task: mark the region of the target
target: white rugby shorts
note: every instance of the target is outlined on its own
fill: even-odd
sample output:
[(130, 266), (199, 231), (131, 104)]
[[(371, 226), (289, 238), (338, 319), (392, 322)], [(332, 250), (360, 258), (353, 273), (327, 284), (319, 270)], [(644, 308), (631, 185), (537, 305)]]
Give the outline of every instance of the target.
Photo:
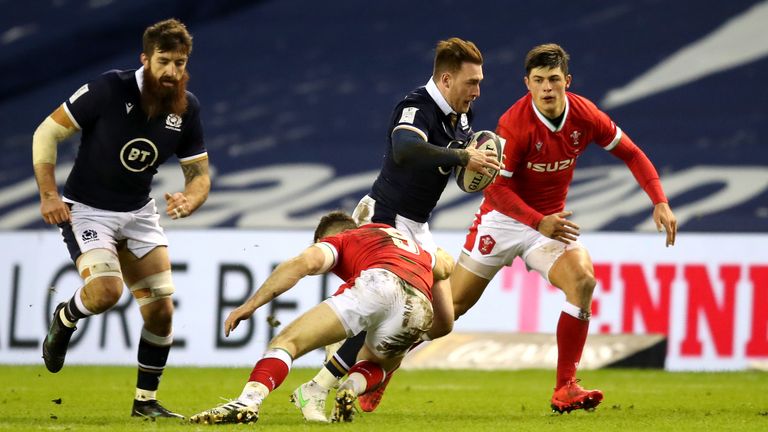
[(341, 293), (325, 300), (338, 316), (347, 333), (347, 337), (351, 337), (363, 331), (367, 331), (365, 343), (379, 358), (392, 358), (405, 355), (414, 342), (418, 341), (423, 333), (429, 330), (432, 324), (433, 316), (432, 304), (423, 293), (408, 284), (396, 275), (387, 270), (374, 268), (362, 271), (354, 285)]
[(525, 263), (529, 271), (534, 270), (541, 274), (544, 279), (549, 282), (548, 274), (555, 261), (567, 250), (585, 247), (577, 241), (568, 244), (546, 237), (536, 230), (495, 210), (484, 213), (478, 212), (474, 221), (468, 232), (458, 264), (480, 277), (491, 280), (501, 267), (511, 265), (515, 257), (521, 257)]
[(71, 204), (71, 232), (67, 233), (68, 227), (62, 227), (62, 232), (73, 260), (76, 260), (72, 242), (75, 242), (80, 254), (99, 248), (107, 249), (117, 254), (117, 243), (125, 239), (127, 249), (133, 253), (136, 257), (141, 258), (158, 246), (168, 246), (168, 241), (160, 224), (154, 198), (142, 208), (134, 211), (126, 212), (119, 212), (99, 209), (69, 200), (65, 201)]
[[(400, 215), (396, 215), (395, 222), (396, 226), (394, 228), (410, 237), (425, 250), (429, 252), (434, 256), (437, 251), (437, 246), (430, 230), (428, 222), (422, 223), (411, 220)], [(353, 212), (352, 216), (358, 226), (371, 223), (374, 212), (376, 200), (366, 194), (360, 201)]]

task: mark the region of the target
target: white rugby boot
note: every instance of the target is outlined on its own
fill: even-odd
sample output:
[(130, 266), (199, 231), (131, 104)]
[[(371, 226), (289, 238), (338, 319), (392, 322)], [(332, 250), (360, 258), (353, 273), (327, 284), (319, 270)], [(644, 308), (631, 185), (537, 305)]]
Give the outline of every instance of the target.
[(326, 389), (313, 380), (301, 385), (291, 394), (290, 399), (301, 412), (306, 421), (315, 422), (322, 422), (327, 423), (328, 419), (325, 412), (325, 405), (330, 389)]

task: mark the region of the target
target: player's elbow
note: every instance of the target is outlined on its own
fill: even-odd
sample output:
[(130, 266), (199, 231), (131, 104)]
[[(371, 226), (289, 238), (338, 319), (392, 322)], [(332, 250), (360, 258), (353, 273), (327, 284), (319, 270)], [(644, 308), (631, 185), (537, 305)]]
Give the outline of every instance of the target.
[(317, 259), (312, 259), (314, 258), (306, 255), (299, 258), (299, 265), (301, 269), (301, 273), (305, 275), (310, 275), (319, 274), (323, 273), (323, 268), (322, 261), (318, 261)]
[(400, 129), (396, 129), (391, 135), (392, 149), (391, 155), (394, 162), (400, 166), (411, 167), (418, 167), (421, 156), (424, 156), (424, 150), (423, 145), (427, 144), (423, 137), (412, 131)]
[(74, 134), (75, 130), (70, 130), (56, 122), (51, 117), (47, 117), (38, 127), (33, 134), (32, 144), (33, 164), (51, 164), (55, 165), (57, 157), (57, 146), (59, 142)]
[(392, 159), (394, 163), (400, 166), (401, 166), (405, 165), (406, 159), (401, 153), (393, 150), (392, 155)]
[(313, 275), (325, 273), (329, 267), (327, 260), (321, 250), (316, 247), (310, 247), (297, 257), (294, 258), (295, 264), (300, 270), (301, 275)]

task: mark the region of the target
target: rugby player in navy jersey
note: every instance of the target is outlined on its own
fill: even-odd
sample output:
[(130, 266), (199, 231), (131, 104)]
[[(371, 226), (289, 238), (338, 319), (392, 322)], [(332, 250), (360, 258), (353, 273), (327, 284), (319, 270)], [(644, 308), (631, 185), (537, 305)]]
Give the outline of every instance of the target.
[[(389, 126), (389, 139), (381, 171), (369, 194), (362, 199), (352, 215), (358, 224), (373, 222), (387, 224), (410, 236), (425, 250), (435, 254), (438, 249), (429, 230), (428, 220), (448, 182), (453, 167), (459, 165), (478, 171), (500, 168), (495, 151), (482, 151), (457, 145), (468, 140), (473, 133), (471, 104), (479, 95), (482, 78), (482, 55), (474, 43), (456, 37), (438, 42), (435, 53), (433, 74), (426, 84), (409, 93), (394, 109)], [(364, 332), (345, 342), (315, 377), (295, 390), (291, 397), (307, 421), (326, 421), (325, 401), (329, 392), (354, 364), (365, 337)], [(436, 282), (433, 288), (433, 305), (435, 314), (432, 330), (422, 338), (428, 341), (433, 330), (445, 335), (453, 327), (453, 311), (449, 284), (447, 280)], [(360, 397), (359, 401), (363, 411), (371, 411), (376, 408), (391, 374), (387, 374), (386, 382), (378, 389)]]
[[(107, 72), (80, 88), (39, 125), (33, 137), (33, 164), (41, 201), (41, 214), (46, 223), (58, 225), (70, 254), (84, 282), (69, 301), (60, 303), (55, 309), (49, 331), (43, 343), (43, 358), (48, 371), (55, 373), (62, 369), (70, 339), (79, 320), (108, 310), (118, 302), (125, 283), (137, 301), (144, 322), (138, 348), (138, 375), (131, 416), (184, 418), (158, 404), (156, 394), (173, 339), (172, 324), (174, 287), (165, 233), (160, 225), (155, 201), (149, 196), (152, 178), (160, 165), (173, 155), (179, 159), (185, 182), (184, 192), (165, 193), (166, 214), (174, 219), (187, 217), (203, 204), (210, 190), (207, 153), (204, 146), (199, 101), (185, 88), (189, 77), (186, 67), (192, 48), (192, 37), (180, 21), (169, 19), (147, 27), (143, 36), (142, 67), (137, 70)], [(58, 194), (55, 173), (57, 144), (78, 132), (82, 132), (75, 163), (66, 181), (62, 196)]]

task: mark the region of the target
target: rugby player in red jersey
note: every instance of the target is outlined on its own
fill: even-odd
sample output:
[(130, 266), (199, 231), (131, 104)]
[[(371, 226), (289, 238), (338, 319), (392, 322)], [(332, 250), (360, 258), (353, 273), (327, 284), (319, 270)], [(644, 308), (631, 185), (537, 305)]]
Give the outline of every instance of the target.
[(609, 117), (586, 98), (567, 91), (572, 81), (568, 68), (568, 54), (557, 44), (545, 44), (533, 48), (527, 55), (525, 83), (529, 92), (509, 108), (500, 118), (496, 132), (505, 140), (505, 166), (500, 175), (484, 192), (484, 199), (468, 234), (456, 267), (450, 278), (455, 314), (457, 319), (476, 303), (489, 282), (501, 267), (511, 264), (515, 257), (521, 257), (529, 268), (538, 272), (550, 283), (565, 293), (565, 303), (556, 329), (558, 352), (556, 387), (551, 402), (552, 409), (560, 413), (578, 409), (593, 409), (603, 400), (603, 393), (598, 390), (585, 390), (577, 382), (576, 371), (587, 336), (593, 291), (596, 284), (592, 262), (586, 248), (578, 241), (580, 227), (568, 218), (573, 214), (565, 209), (565, 199), (578, 158), (590, 143), (595, 143), (625, 163), (654, 206), (653, 219), (659, 231), (666, 230), (666, 246), (674, 245), (678, 225), (663, 190), (656, 170), (645, 154)]
[(356, 397), (383, 383), (388, 372), (396, 368), (407, 351), (431, 326), (433, 315), (431, 290), (434, 279), (441, 280), (448, 277), (453, 267), (453, 257), (439, 250), (435, 256), (424, 249), (410, 237), (386, 224), (367, 224), (358, 228), (354, 219), (342, 212), (332, 212), (322, 218), (315, 232), (315, 243), (297, 256), (279, 265), (252, 296), (225, 319), (225, 335), (235, 329), (240, 321), (251, 317), (257, 309), (294, 286), (299, 280), (308, 275), (332, 272), (345, 281), (333, 296), (308, 311), (289, 325), (271, 341), (268, 349), (254, 367), (241, 394), (237, 399), (192, 416), (191, 421), (199, 423), (251, 423), (256, 421), (261, 403), (286, 377), (294, 360), (310, 351), (366, 331), (365, 341), (354, 364), (336, 394), (335, 421), (351, 421)]

